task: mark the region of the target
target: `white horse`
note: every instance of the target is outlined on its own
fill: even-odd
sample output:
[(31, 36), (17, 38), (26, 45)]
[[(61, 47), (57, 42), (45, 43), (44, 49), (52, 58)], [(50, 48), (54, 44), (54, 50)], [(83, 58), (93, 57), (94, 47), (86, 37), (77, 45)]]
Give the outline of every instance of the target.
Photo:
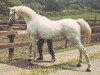
[(81, 19), (76, 20), (72, 19), (65, 19), (54, 21), (51, 20), (44, 16), (38, 14), (30, 8), (25, 6), (16, 6), (12, 7), (9, 7), (10, 11), (9, 14), (10, 18), (9, 16), (9, 20), (8, 24), (11, 25), (12, 25), (13, 22), (18, 19), (19, 16), (23, 18), (25, 21), (27, 25), (27, 30), (30, 37), (30, 40), (31, 44), (35, 49), (35, 50), (31, 49), (30, 50), (30, 59), (34, 59), (32, 58), (33, 54), (35, 59), (36, 58), (36, 40), (39, 38), (47, 39), (51, 39), (55, 37), (61, 36), (65, 37), (71, 41), (72, 41), (79, 50), (80, 52), (80, 56), (78, 64), (78, 66), (81, 66), (82, 60), (82, 54), (84, 55), (88, 65), (88, 67), (86, 71), (91, 71), (91, 63), (88, 56), (87, 52), (83, 45), (82, 45), (80, 37), (81, 35), (81, 30), (85, 32), (85, 36), (87, 40), (85, 41), (89, 41), (89, 39), (91, 35), (91, 29), (89, 25), (85, 20)]

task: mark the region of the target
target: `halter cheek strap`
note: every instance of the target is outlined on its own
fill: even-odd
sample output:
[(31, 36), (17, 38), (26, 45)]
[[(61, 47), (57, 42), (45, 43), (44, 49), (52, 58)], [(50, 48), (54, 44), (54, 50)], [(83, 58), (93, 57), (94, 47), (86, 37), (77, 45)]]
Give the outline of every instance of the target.
[(15, 20), (15, 13), (18, 17), (18, 15), (15, 11), (15, 8), (14, 10), (14, 22)]
[(14, 9), (14, 19), (13, 19), (15, 22), (15, 13), (16, 13)]

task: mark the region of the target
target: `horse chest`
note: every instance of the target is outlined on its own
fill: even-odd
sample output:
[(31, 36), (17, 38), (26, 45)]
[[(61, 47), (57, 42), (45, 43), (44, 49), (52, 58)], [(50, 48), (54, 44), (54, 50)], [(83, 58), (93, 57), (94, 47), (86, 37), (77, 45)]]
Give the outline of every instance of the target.
[(37, 30), (35, 29), (37, 29), (36, 25), (30, 25), (32, 24), (28, 25), (27, 26), (27, 30), (30, 35), (36, 35), (37, 34)]

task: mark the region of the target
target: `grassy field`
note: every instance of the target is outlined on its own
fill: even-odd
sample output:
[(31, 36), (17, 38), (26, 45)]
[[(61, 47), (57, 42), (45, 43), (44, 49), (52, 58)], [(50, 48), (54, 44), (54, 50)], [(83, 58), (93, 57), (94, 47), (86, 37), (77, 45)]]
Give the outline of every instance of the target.
[(47, 12), (46, 14), (46, 12), (43, 14), (51, 19), (56, 19), (54, 20), (59, 19), (65, 18), (63, 19), (67, 18), (70, 18), (75, 19), (82, 18), (86, 20), (94, 20), (96, 16), (97, 21), (98, 20), (100, 20), (100, 13), (93, 12), (85, 11), (81, 10), (83, 11), (79, 10), (68, 10), (70, 11), (64, 10), (66, 11), (58, 12), (48, 12), (50, 13)]
[[(63, 70), (64, 68), (68, 68), (72, 67), (73, 64), (75, 66), (77, 63), (78, 59), (73, 59), (75, 60), (71, 60), (67, 62), (63, 62), (63, 61), (59, 64), (57, 65), (46, 67), (38, 65), (32, 67), (31, 69), (20, 72), (20, 74), (18, 75), (48, 75), (48, 73), (55, 72), (59, 70)], [(27, 60), (28, 58), (28, 48), (23, 48), (25, 49), (21, 48), (17, 48), (15, 51), (15, 56), (14, 57), (15, 61), (22, 60)], [(4, 52), (3, 50), (2, 53), (0, 51), (0, 58), (3, 57), (5, 57), (1, 59), (0, 62), (0, 63), (4, 63), (8, 61), (6, 61), (7, 59), (7, 52), (8, 52), (6, 48)], [(90, 55), (90, 58), (92, 61), (96, 59), (100, 59), (100, 52)], [(57, 51), (61, 52), (59, 51), (71, 50), (75, 48), (73, 46), (73, 48), (60, 49)], [(86, 63), (85, 59), (84, 61), (83, 59), (83, 63)]]
[[(52, 11), (46, 12), (42, 12), (42, 16), (43, 15), (51, 19), (56, 20), (56, 19), (69, 18), (75, 19), (82, 18), (88, 20), (94, 20), (96, 15), (96, 19), (99, 20), (100, 20), (100, 13), (99, 12), (95, 12), (86, 10), (64, 10), (59, 12)], [(0, 14), (0, 18), (1, 20), (8, 19), (9, 16), (7, 16)]]
[[(71, 61), (64, 63), (62, 62), (61, 64), (48, 67), (38, 67), (38, 66), (32, 69), (31, 71), (27, 72), (28, 71), (24, 72), (21, 72), (21, 75), (28, 75), (26, 74), (31, 75), (48, 75), (48, 73), (55, 72), (59, 70), (67, 69), (68, 68), (73, 67), (73, 64), (75, 66), (76, 65), (78, 60), (76, 59), (72, 60), (69, 60)], [(96, 59), (100, 59), (100, 52), (98, 53), (97, 53), (90, 55), (90, 58), (92, 61)], [(83, 59), (83, 63), (85, 63), (85, 59)]]

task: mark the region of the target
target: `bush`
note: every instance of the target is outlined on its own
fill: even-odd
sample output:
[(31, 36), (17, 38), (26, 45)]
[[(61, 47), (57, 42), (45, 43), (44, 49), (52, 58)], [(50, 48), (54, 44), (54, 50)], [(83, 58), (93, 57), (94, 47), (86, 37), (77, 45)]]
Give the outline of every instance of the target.
[(24, 5), (29, 7), (33, 9), (34, 11), (39, 12), (43, 10), (43, 6), (42, 6), (38, 3), (30, 3), (28, 4), (24, 4)]
[(19, 0), (3, 0), (1, 1), (0, 2), (0, 15), (2, 15), (3, 17), (0, 16), (1, 20), (3, 18), (5, 19), (4, 15), (5, 16), (9, 17), (8, 16), (9, 12), (9, 8), (7, 7), (9, 7), (17, 5), (21, 5), (21, 1)]
[(43, 9), (43, 5), (42, 7), (39, 3), (30, 3), (30, 7), (35, 10), (42, 10)]
[(71, 4), (69, 7), (69, 9), (76, 9), (74, 10), (80, 9), (80, 6), (76, 4)]
[(44, 9), (48, 11), (59, 11), (63, 10), (64, 7), (63, 6), (60, 2), (58, 2), (55, 0), (47, 0), (46, 3), (45, 8)]

